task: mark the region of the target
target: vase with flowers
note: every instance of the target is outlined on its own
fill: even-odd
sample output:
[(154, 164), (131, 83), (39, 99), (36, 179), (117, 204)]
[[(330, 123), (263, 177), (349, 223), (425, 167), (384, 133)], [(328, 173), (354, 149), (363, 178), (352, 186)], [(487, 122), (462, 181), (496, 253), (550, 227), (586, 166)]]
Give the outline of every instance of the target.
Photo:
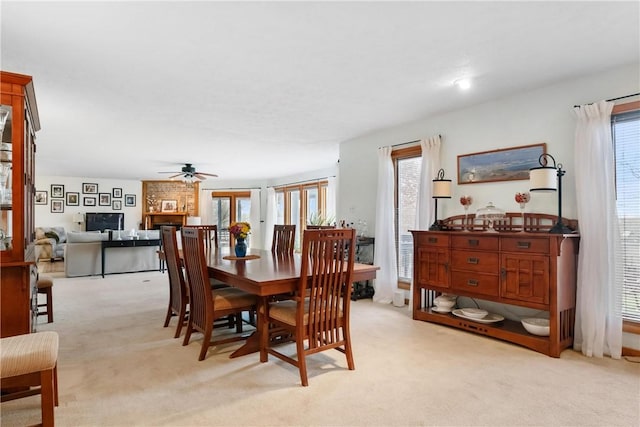
[(515, 194), (515, 201), (520, 204), (519, 205), (522, 213), (522, 232), (526, 231), (525, 216), (525, 208), (530, 199), (530, 194), (527, 192), (521, 193), (519, 192)]
[(235, 240), (235, 255), (238, 257), (246, 257), (247, 248), (246, 239), (251, 229), (250, 224), (246, 222), (234, 222), (230, 225), (229, 230), (230, 234), (234, 236)]
[(473, 200), (471, 196), (467, 195), (464, 195), (460, 197), (460, 202), (463, 207), (465, 211), (465, 215), (463, 227), (463, 231), (469, 231), (467, 216), (468, 218), (468, 210)]

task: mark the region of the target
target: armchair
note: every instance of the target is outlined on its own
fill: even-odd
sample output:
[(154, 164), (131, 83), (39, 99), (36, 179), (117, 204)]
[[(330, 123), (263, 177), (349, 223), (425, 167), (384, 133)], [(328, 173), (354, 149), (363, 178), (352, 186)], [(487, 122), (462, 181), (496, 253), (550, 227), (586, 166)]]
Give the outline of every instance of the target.
[(37, 227), (35, 234), (35, 250), (36, 260), (48, 260), (63, 259), (67, 238), (67, 234), (64, 227)]

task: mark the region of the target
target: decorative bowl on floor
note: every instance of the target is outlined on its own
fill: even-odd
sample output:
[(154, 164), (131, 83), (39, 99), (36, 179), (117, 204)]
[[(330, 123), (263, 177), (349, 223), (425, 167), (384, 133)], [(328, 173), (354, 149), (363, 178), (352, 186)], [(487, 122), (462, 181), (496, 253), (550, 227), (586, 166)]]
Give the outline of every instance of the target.
[(482, 309), (476, 308), (462, 308), (461, 311), (463, 315), (468, 317), (471, 318), (477, 319), (481, 319), (487, 316), (488, 312), (488, 311)]
[(528, 332), (534, 335), (543, 336), (549, 336), (550, 330), (549, 319), (537, 318), (527, 318), (521, 320), (524, 327)]

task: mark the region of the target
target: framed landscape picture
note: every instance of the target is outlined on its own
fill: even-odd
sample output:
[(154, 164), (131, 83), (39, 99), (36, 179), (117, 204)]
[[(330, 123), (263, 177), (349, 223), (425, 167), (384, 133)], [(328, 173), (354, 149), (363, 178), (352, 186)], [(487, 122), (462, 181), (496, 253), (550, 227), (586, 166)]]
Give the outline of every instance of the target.
[(52, 184), (51, 187), (51, 198), (60, 198), (64, 199), (64, 185), (56, 184)]
[(98, 202), (99, 206), (111, 206), (111, 194), (109, 193), (99, 193)]
[(51, 201), (51, 212), (54, 213), (63, 213), (64, 211), (64, 199), (57, 199)]
[(134, 194), (126, 194), (125, 197), (124, 203), (125, 207), (135, 207), (136, 205), (136, 195)]
[(82, 193), (85, 194), (98, 194), (98, 184), (96, 183), (83, 183), (82, 186)]
[(79, 193), (77, 192), (67, 192), (66, 195), (66, 202), (67, 206), (79, 206)]
[(522, 180), (529, 180), (529, 169), (539, 166), (538, 160), (541, 154), (546, 153), (546, 143), (529, 145), (468, 154), (458, 156), (458, 184), (468, 184), (499, 181)]
[(48, 202), (48, 192), (46, 191), (35, 191), (35, 204), (38, 205), (46, 205)]
[(83, 200), (83, 205), (86, 206), (96, 206), (96, 198), (94, 197), (84, 197)]

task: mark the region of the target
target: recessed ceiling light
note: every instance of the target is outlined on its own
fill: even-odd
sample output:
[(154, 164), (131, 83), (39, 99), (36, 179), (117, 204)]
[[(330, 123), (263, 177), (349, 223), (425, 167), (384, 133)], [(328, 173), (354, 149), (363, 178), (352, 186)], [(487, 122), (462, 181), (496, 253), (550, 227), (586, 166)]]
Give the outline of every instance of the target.
[(471, 83), (470, 79), (465, 79), (459, 79), (454, 82), (454, 84), (463, 90), (469, 89), (471, 87)]

